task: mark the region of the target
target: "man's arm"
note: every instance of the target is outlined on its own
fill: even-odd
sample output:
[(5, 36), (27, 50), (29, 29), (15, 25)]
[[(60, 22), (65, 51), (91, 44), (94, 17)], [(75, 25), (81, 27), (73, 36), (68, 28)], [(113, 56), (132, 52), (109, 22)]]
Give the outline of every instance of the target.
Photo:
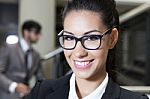
[(1, 88), (9, 92), (9, 87), (13, 81), (6, 77), (5, 72), (7, 72), (7, 67), (8, 69), (7, 65), (8, 67), (9, 59), (8, 61), (9, 57), (9, 55), (8, 57), (9, 53), (8, 49), (6, 45), (5, 45), (1, 47), (0, 50), (0, 88)]

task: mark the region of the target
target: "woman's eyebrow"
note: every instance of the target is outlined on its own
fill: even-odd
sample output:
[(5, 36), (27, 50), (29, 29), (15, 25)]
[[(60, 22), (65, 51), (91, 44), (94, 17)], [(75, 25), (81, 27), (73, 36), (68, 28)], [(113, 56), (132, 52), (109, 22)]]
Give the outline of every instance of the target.
[(91, 34), (89, 33), (95, 32), (104, 33), (98, 30), (91, 30), (86, 32), (85, 31), (84, 35)]
[(66, 34), (74, 35), (72, 32), (64, 31), (65, 35)]
[[(104, 33), (98, 30), (91, 30), (86, 32), (82, 35), (92, 34), (90, 33), (95, 32)], [(74, 33), (67, 31), (64, 30), (64, 33), (67, 34), (74, 35)]]

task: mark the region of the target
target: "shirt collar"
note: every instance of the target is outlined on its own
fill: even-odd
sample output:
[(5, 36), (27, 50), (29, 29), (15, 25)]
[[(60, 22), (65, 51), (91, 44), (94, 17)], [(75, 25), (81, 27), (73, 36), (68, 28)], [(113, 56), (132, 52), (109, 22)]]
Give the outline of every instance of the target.
[[(101, 84), (96, 88), (98, 89), (96, 89), (91, 93), (87, 96), (81, 99), (101, 99), (105, 91), (106, 87), (108, 83), (108, 73), (107, 73), (105, 78)], [(75, 81), (75, 74), (73, 73), (70, 79), (70, 86), (69, 95), (68, 99), (78, 99), (77, 92), (76, 94)]]
[(30, 49), (30, 47), (27, 42), (23, 39), (21, 39), (20, 42), (21, 47), (23, 50), (25, 52)]
[(68, 99), (78, 99), (77, 92), (76, 94), (75, 81), (75, 74), (73, 73), (70, 79), (70, 84), (69, 97)]

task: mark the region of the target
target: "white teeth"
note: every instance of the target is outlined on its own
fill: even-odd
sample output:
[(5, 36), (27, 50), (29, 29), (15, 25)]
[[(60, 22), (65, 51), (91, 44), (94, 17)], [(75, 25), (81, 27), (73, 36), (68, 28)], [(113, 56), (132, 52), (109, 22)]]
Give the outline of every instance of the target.
[(77, 61), (74, 63), (78, 64), (76, 65), (85, 66), (89, 64), (91, 62), (87, 61), (89, 62), (81, 62)]

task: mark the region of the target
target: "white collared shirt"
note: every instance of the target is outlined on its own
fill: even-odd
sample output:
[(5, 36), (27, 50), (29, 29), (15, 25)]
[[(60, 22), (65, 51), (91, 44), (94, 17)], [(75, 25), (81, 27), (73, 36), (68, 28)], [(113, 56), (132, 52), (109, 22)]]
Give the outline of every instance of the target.
[[(90, 94), (83, 98), (81, 99), (101, 99), (105, 91), (106, 87), (108, 83), (108, 73), (107, 73), (105, 78), (101, 84), (96, 88), (98, 89), (96, 89), (91, 93)], [(79, 99), (76, 92), (76, 89), (75, 84), (76, 86), (75, 81), (75, 74), (73, 73), (70, 79), (70, 86), (69, 95), (68, 99)]]
[(23, 39), (21, 39), (20, 42), (21, 47), (23, 50), (25, 52), (30, 49), (30, 47), (27, 42)]
[[(31, 48), (27, 42), (23, 39), (22, 40), (21, 38), (20, 43), (22, 49), (25, 53), (29, 50), (31, 49)], [(32, 66), (32, 54), (31, 52), (28, 56), (28, 63), (27, 66), (29, 70)]]

